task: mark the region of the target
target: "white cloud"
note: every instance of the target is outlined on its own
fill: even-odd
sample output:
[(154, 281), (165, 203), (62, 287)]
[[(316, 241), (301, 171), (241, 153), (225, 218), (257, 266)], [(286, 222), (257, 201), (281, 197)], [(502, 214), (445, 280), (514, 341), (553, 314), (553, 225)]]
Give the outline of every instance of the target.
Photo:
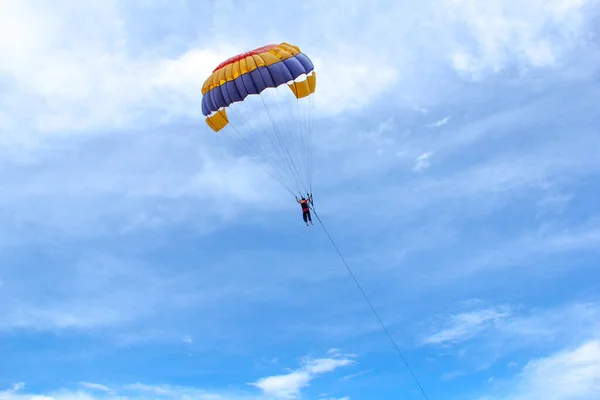
[(413, 168), (414, 171), (422, 171), (426, 169), (430, 166), (430, 161), (429, 161), (432, 155), (432, 153), (430, 152), (426, 152), (417, 157), (415, 164)]
[(272, 376), (263, 378), (251, 384), (259, 388), (267, 395), (282, 399), (294, 399), (299, 397), (302, 389), (308, 386), (311, 381), (320, 375), (331, 372), (339, 368), (349, 366), (355, 362), (349, 358), (344, 356), (340, 356), (333, 358), (324, 358), (316, 359), (308, 358), (304, 360), (302, 367), (287, 374)]
[(274, 396), (278, 398), (291, 399), (298, 397), (301, 390), (307, 386), (312, 378), (310, 374), (304, 371), (298, 371), (283, 375), (274, 376), (263, 378), (253, 384), (269, 395)]
[(497, 321), (511, 316), (513, 312), (509, 306), (501, 306), (473, 311), (460, 313), (446, 317), (445, 328), (424, 338), (422, 343), (427, 344), (442, 344), (447, 342), (458, 343), (471, 339), (478, 336), (484, 331), (493, 327)]
[[(338, 49), (332, 49), (324, 53), (318, 53), (311, 56), (317, 72), (317, 88), (315, 92), (316, 109), (320, 113), (327, 115), (334, 115), (346, 111), (360, 108), (368, 104), (398, 82), (399, 76), (399, 71), (391, 65), (387, 65), (383, 59), (370, 56), (368, 50), (340, 44)], [(356, 52), (361, 54), (360, 60), (353, 56)]]
[(25, 383), (23, 382), (19, 382), (14, 384), (13, 385), (11, 391), (13, 392), (17, 392), (23, 390), (25, 387)]
[[(475, 79), (481, 78), (489, 73), (496, 73), (515, 63), (527, 67), (550, 67), (555, 65), (565, 52), (573, 48), (576, 42), (583, 33), (583, 24), (585, 13), (584, 6), (596, 0), (534, 0), (526, 3), (516, 0), (479, 2), (475, 0), (447, 0), (442, 8), (447, 18), (461, 24), (476, 44), (476, 49), (458, 45), (450, 56), (453, 66), (459, 71), (467, 73)], [(548, 32), (548, 26), (552, 27), (552, 36)]]
[[(4, 109), (23, 118), (33, 119), (35, 128), (44, 131), (78, 130), (128, 125), (140, 118), (159, 117), (154, 121), (175, 116), (200, 116), (199, 100), (201, 84), (216, 65), (235, 51), (231, 46), (223, 45), (218, 49), (208, 48), (192, 48), (175, 58), (166, 58), (150, 51), (143, 57), (133, 57), (127, 47), (126, 30), (115, 2), (88, 2), (77, 7), (78, 23), (63, 23), (69, 16), (69, 6), (75, 6), (69, 0), (50, 7), (27, 1), (15, 3), (2, 1), (0, 5), (0, 57), (3, 61), (0, 68), (0, 73), (11, 79), (16, 90), (5, 94), (3, 101)], [(144, 110), (151, 111), (156, 115), (148, 115)]]
[(600, 340), (590, 340), (575, 348), (563, 350), (550, 356), (531, 361), (526, 365), (515, 380), (510, 382), (507, 394), (484, 397), (480, 400), (526, 400), (533, 399), (556, 400), (596, 400), (600, 391)]
[(192, 344), (193, 342), (193, 340), (191, 336), (187, 335), (182, 338), (182, 342), (188, 344)]
[[(396, 142), (394, 133), (395, 123), (394, 118), (391, 117), (379, 123), (376, 128), (359, 134), (360, 140), (366, 144), (364, 145), (372, 146), (377, 150), (377, 154), (381, 155), (387, 150), (393, 147)], [(346, 148), (348, 147), (348, 142), (341, 140), (335, 140), (335, 142), (331, 144), (329, 148), (338, 147), (342, 146)]]

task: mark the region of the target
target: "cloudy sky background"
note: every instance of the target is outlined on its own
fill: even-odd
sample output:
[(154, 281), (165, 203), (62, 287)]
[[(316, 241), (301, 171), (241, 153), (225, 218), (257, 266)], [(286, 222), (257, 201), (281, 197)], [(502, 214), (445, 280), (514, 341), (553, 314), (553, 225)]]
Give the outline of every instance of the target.
[(236, 157), (231, 148), (204, 124), (200, 106), (202, 82), (217, 64), (233, 54), (270, 43), (294, 42), (314, 60), (318, 75), (315, 115), (315, 198), (322, 217), (431, 399), (525, 400), (592, 400), (600, 391), (600, 221), (599, 202), (600, 2), (596, 0), (467, 0), (409, 1), (195, 2), (182, 0), (137, 2), (0, 0), (0, 399), (124, 399), (423, 399), (319, 226), (307, 228), (293, 199), (254, 164)]

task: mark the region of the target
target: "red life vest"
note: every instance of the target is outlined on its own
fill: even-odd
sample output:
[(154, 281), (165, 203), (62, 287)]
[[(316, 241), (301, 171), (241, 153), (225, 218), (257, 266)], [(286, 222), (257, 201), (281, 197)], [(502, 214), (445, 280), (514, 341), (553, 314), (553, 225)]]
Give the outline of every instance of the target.
[(303, 212), (308, 212), (309, 210), (308, 200), (301, 200), (300, 202), (302, 209)]

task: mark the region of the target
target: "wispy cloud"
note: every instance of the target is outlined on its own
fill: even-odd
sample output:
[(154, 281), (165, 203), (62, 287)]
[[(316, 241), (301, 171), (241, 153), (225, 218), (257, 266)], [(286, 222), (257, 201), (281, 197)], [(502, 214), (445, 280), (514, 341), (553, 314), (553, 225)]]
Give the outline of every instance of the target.
[(440, 379), (443, 381), (451, 381), (459, 377), (466, 375), (466, 373), (462, 371), (449, 371), (451, 372), (446, 372), (441, 375)]
[(347, 375), (341, 378), (340, 377), (340, 381), (346, 381), (351, 380), (368, 373), (372, 371), (372, 370), (368, 369), (370, 370), (365, 370), (355, 373)]
[(431, 124), (426, 125), (429, 127), (440, 127), (446, 125), (449, 121), (451, 117), (451, 115), (449, 115)]
[(525, 350), (552, 351), (597, 338), (600, 334), (600, 304), (592, 303), (576, 303), (561, 307), (542, 309), (529, 309), (522, 307), (504, 305), (451, 315), (444, 318), (444, 328), (423, 338), (422, 344), (437, 347), (441, 349), (450, 348), (452, 352), (461, 352), (462, 362), (474, 362), (468, 368), (487, 369), (499, 359), (513, 356), (523, 360), (521, 352)]
[(104, 385), (96, 383), (84, 382), (79, 382), (79, 385), (85, 388), (89, 389), (108, 393), (113, 391), (110, 388)]
[(363, 133), (360, 135), (363, 140), (376, 147), (379, 155), (388, 148), (395, 143), (394, 135), (391, 134), (395, 126), (394, 119), (390, 118), (378, 124), (376, 129)]
[(432, 153), (431, 152), (427, 152), (417, 157), (415, 164), (413, 168), (416, 171), (422, 171), (430, 166), (430, 159), (432, 155)]
[[(594, 219), (578, 225), (572, 226), (568, 229), (561, 227), (551, 227), (543, 224), (539, 227), (526, 231), (520, 235), (500, 242), (492, 243), (476, 252), (468, 259), (460, 270), (452, 271), (447, 270), (438, 272), (447, 279), (463, 279), (467, 276), (477, 276), (496, 270), (510, 270), (523, 263), (530, 265), (531, 274), (539, 269), (536, 262), (548, 262), (548, 255), (557, 256), (572, 254), (579, 252), (596, 252), (600, 243), (600, 230), (597, 225), (597, 221)], [(569, 271), (569, 266), (559, 266), (543, 273), (547, 275), (560, 275)]]
[(447, 342), (458, 343), (478, 336), (484, 331), (493, 327), (496, 321), (510, 317), (513, 313), (510, 306), (500, 306), (497, 307), (462, 313), (448, 316), (445, 323), (447, 327), (435, 333), (424, 338), (422, 342), (425, 344), (442, 344)]

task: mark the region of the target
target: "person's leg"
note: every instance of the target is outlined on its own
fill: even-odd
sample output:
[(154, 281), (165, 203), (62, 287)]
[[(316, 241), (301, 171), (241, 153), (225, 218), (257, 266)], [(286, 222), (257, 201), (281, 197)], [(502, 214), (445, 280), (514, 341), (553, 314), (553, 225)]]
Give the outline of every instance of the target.
[(308, 216), (308, 220), (309, 220), (311, 225), (313, 224), (311, 215), (310, 211), (307, 212)]
[(303, 218), (304, 222), (308, 225), (307, 218), (307, 213), (305, 212), (303, 212)]

